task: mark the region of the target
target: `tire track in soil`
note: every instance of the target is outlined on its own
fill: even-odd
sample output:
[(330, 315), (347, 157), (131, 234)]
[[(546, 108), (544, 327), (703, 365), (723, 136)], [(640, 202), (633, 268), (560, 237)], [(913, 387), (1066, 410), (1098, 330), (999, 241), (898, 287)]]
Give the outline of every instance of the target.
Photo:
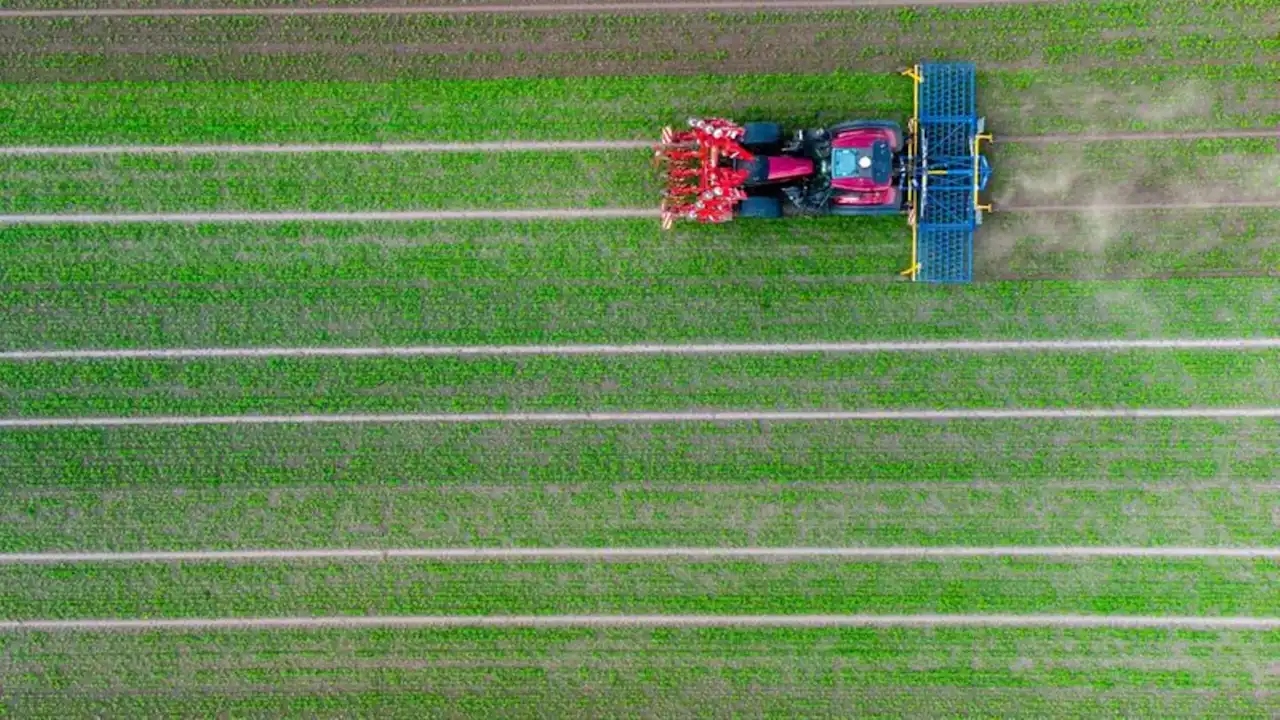
[(117, 8), (15, 9), (0, 10), (0, 19), (127, 17), (234, 16), (245, 17), (348, 16), (477, 15), (526, 14), (599, 14), (637, 12), (652, 13), (675, 12), (745, 12), (795, 10), (831, 11), (919, 6), (942, 7), (959, 7), (983, 5), (1019, 5), (1054, 4), (1059, 0), (715, 0), (705, 1), (662, 0), (647, 2), (620, 2), (598, 3), (562, 2), (448, 5), (396, 5), (265, 7), (202, 7)]
[(1261, 419), (1280, 419), (1280, 407), (1168, 408), (1034, 408), (1024, 409), (980, 408), (942, 410), (792, 411), (744, 411), (602, 412), (337, 414), (159, 416), (0, 417), (0, 429), (62, 428), (67, 427), (177, 427), (223, 425), (297, 425), (476, 424), (618, 424), (766, 422), (842, 422), (992, 420), (1204, 419), (1208, 420)]
[(1154, 272), (1141, 274), (1109, 273), (1087, 274), (1019, 273), (984, 273), (975, 270), (975, 280), (980, 282), (995, 281), (1025, 281), (1029, 282), (1042, 281), (1100, 281), (1117, 282), (1151, 280), (1216, 279), (1246, 279), (1280, 277), (1280, 267), (1273, 269), (1245, 270), (1236, 271), (1226, 270), (1210, 270), (1187, 272)]
[[(592, 209), (548, 208), (528, 210), (361, 211), (353, 212), (236, 212), (89, 214), (24, 214), (0, 215), (0, 226), (8, 225), (109, 224), (206, 224), (229, 223), (463, 221), (478, 220), (660, 219), (661, 212), (655, 208), (598, 208)], [(1280, 198), (1266, 199), (1179, 203), (1169, 202), (1121, 203), (1107, 205), (1020, 205), (999, 207), (998, 213), (1099, 213), (1156, 210), (1204, 210), (1242, 208), (1280, 208)]]
[(1280, 559), (1280, 548), (1208, 547), (1062, 546), (871, 546), (861, 547), (489, 547), (359, 549), (346, 548), (206, 551), (84, 552), (0, 553), (0, 565), (93, 564), (122, 563), (223, 563), (320, 561), (351, 560), (360, 561), (425, 560), (437, 562), (478, 561), (504, 561), (509, 562), (551, 560), (561, 561), (722, 560), (757, 560), (810, 561), (829, 558), (856, 560), (878, 560), (948, 558), (1207, 558)]
[(1280, 349), (1280, 338), (1208, 338), (1109, 340), (964, 340), (896, 342), (733, 343), (632, 344), (622, 345), (586, 344), (534, 345), (409, 346), (339, 347), (273, 347), (237, 348), (233, 347), (0, 351), (0, 361), (256, 358), (305, 357), (427, 357), (594, 356), (756, 355), (837, 353), (843, 354), (862, 353), (976, 352), (981, 353), (1022, 352), (1123, 352), (1135, 350), (1245, 350)]
[(1107, 142), (1112, 141), (1166, 141), (1210, 139), (1261, 139), (1274, 138), (1280, 143), (1280, 127), (1272, 128), (1171, 131), (1131, 132), (1096, 132), (1075, 134), (1069, 133), (1052, 133), (1032, 136), (1024, 135), (1018, 136), (996, 137), (996, 144), (1026, 144), (1031, 145), (1061, 143)]
[(46, 620), (0, 620), (0, 632), (119, 631), (319, 629), (485, 627), (521, 628), (576, 627), (620, 628), (664, 627), (909, 627), (1056, 628), (1246, 630), (1274, 631), (1280, 628), (1280, 618), (1217, 616), (1038, 615), (923, 614), (911, 615), (521, 615), (269, 617)]

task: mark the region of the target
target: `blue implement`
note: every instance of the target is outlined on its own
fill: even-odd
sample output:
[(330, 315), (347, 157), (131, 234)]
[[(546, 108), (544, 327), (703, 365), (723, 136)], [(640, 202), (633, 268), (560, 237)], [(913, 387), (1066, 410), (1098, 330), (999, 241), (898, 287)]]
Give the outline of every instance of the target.
[(983, 122), (976, 114), (976, 67), (969, 63), (926, 63), (909, 71), (916, 84), (915, 118), (909, 181), (914, 201), (913, 264), (909, 271), (913, 280), (934, 283), (965, 283), (973, 281), (974, 232), (982, 222), (982, 212), (991, 208), (980, 204), (978, 192), (986, 187), (991, 168), (980, 152), (980, 142), (991, 138), (983, 133)]

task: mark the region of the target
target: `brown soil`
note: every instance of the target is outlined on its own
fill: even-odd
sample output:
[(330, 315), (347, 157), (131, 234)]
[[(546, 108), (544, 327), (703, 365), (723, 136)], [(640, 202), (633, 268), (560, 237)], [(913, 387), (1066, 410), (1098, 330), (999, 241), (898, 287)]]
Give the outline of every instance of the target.
[(341, 0), (301, 0), (294, 2), (279, 0), (251, 0), (247, 2), (230, 2), (226, 0), (209, 0), (195, 4), (180, 0), (17, 0), (6, 4), (5, 13), (14, 16), (60, 13), (67, 17), (92, 15), (96, 13), (131, 14), (135, 16), (238, 14), (303, 14), (326, 10), (336, 13), (378, 15), (412, 14), (587, 13), (638, 11), (650, 13), (699, 11), (748, 12), (775, 9), (805, 9), (828, 10), (917, 6), (947, 6), (1043, 4), (1054, 0), (606, 0), (602, 2), (584, 2), (580, 0), (378, 0), (366, 3), (345, 2)]

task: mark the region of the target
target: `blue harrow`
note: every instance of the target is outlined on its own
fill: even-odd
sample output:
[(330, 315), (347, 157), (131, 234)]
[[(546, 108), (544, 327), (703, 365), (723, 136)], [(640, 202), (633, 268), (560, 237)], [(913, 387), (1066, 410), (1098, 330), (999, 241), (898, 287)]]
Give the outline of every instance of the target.
[(977, 116), (975, 65), (967, 63), (935, 63), (917, 65), (903, 72), (914, 84), (913, 115), (908, 127), (907, 172), (903, 174), (909, 223), (912, 229), (912, 264), (902, 273), (914, 281), (937, 283), (967, 283), (973, 279), (974, 233), (992, 206), (982, 204), (979, 195), (986, 187), (990, 177), (990, 165), (980, 151), (981, 142), (994, 140), (984, 132), (984, 119)]

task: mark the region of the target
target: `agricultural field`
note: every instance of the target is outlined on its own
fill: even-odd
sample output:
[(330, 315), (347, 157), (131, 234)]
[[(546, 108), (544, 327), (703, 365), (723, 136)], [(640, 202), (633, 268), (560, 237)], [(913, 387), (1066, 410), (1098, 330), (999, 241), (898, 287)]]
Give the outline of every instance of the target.
[[(1276, 717), (1280, 700), (1280, 7), (1268, 0), (858, 3), (689, 3), (451, 0), (345, 5), (317, 0), (11, 0), (0, 14), (0, 717), (875, 716)], [(912, 250), (903, 218), (804, 218), (659, 229), (661, 177), (650, 161), (659, 130), (694, 115), (824, 126), (855, 117), (906, 121), (913, 107), (905, 66), (927, 60), (972, 60), (992, 145), (991, 213), (978, 233), (973, 284), (940, 287), (903, 280)]]

